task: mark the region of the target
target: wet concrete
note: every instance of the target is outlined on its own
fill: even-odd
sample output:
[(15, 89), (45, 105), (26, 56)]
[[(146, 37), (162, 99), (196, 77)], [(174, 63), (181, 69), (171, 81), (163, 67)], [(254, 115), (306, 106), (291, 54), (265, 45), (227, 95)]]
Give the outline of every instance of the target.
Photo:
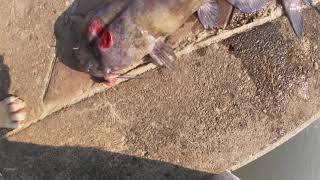
[[(277, 117), (284, 111), (287, 106), (289, 96), (298, 89), (306, 88), (306, 80), (313, 69), (311, 59), (301, 59), (304, 57), (299, 57), (295, 46), (293, 40), (285, 38), (279, 27), (281, 25), (274, 23), (268, 23), (249, 32), (229, 39), (224, 42), (228, 47), (231, 53), (241, 59), (243, 65), (247, 70), (257, 89), (254, 103), (270, 116)], [(305, 93), (303, 96), (307, 96)]]

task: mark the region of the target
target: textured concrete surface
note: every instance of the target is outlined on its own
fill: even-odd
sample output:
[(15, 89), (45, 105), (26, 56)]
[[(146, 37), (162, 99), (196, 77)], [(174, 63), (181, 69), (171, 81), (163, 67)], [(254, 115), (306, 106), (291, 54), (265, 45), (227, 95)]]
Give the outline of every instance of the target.
[(43, 106), (42, 99), (44, 95), (52, 63), (55, 57), (55, 40), (52, 28), (56, 19), (65, 7), (64, 1), (56, 1), (52, 2), (28, 0), (20, 1), (9, 1), (1, 0), (0, 15), (0, 41), (2, 42), (0, 45), (0, 54), (2, 57), (4, 64), (8, 65), (11, 80), (10, 89), (10, 93), (14, 94), (18, 94), (30, 104), (32, 108), (28, 108), (30, 118), (37, 118), (42, 112), (44, 107)]
[(177, 70), (158, 69), (145, 73), (140, 79), (132, 80), (58, 112), (46, 118), (17, 134), (10, 136), (7, 141), (2, 141), (0, 157), (5, 161), (0, 167), (7, 177), (34, 176), (41, 177), (47, 175), (62, 179), (69, 177), (89, 179), (96, 177), (107, 177), (137, 179), (146, 179), (153, 177), (160, 179), (172, 179), (201, 177), (209, 173), (217, 173), (243, 162), (284, 137), (318, 113), (320, 106), (318, 84), (319, 73), (318, 68), (319, 24), (315, 18), (317, 14), (310, 10), (306, 16), (306, 36), (302, 39), (296, 39), (290, 28), (287, 20), (283, 18), (226, 40), (218, 44), (181, 57), (177, 63)]
[[(295, 37), (286, 18), (282, 18), (221, 42), (180, 57), (175, 71), (158, 68), (142, 75), (137, 79), (125, 83), (86, 99), (80, 95), (93, 85), (91, 81), (70, 81), (73, 77), (90, 80), (85, 75), (69, 69), (58, 61), (54, 62), (55, 48), (50, 47), (50, 41), (54, 42), (53, 30), (54, 22), (71, 3), (59, 2), (50, 3), (31, 1), (25, 5), (13, 1), (11, 5), (14, 10), (3, 9), (1, 16), (9, 16), (13, 12), (12, 19), (7, 28), (2, 25), (0, 40), (13, 41), (26, 46), (16, 47), (14, 43), (0, 46), (5, 54), (0, 58), (1, 82), (5, 82), (1, 88), (11, 93), (20, 95), (29, 103), (32, 118), (40, 117), (55, 106), (43, 100), (46, 93), (50, 97), (63, 97), (59, 100), (50, 99), (55, 103), (62, 101), (66, 104), (72, 104), (69, 95), (83, 101), (76, 104), (68, 106), (21, 131), (12, 134), (0, 143), (0, 175), (14, 178), (35, 177), (42, 178), (50, 176), (56, 179), (89, 179), (93, 178), (128, 179), (186, 179), (205, 176), (209, 173), (217, 173), (236, 166), (246, 161), (258, 153), (275, 145), (307, 122), (319, 112), (319, 54), (318, 54), (320, 26), (317, 13), (310, 9), (306, 14), (306, 36), (301, 39)], [(29, 39), (20, 38), (9, 33), (8, 28), (17, 34), (29, 28), (30, 32), (22, 35), (30, 35)], [(46, 86), (59, 81), (69, 86), (57, 86), (59, 91), (50, 91)], [(22, 8), (21, 12), (27, 12), (25, 21), (14, 12)], [(185, 27), (192, 28), (192, 18)], [(34, 20), (35, 16), (41, 17), (44, 21)], [(248, 23), (243, 20), (233, 20), (238, 23)], [(207, 32), (208, 36), (213, 35), (218, 32)], [(43, 28), (41, 23), (49, 23)], [(247, 15), (251, 18), (260, 15)], [(66, 91), (70, 94), (59, 94)], [(29, 17), (28, 13), (36, 13)], [(54, 69), (52, 63), (57, 63)], [(65, 71), (55, 71), (59, 68)]]

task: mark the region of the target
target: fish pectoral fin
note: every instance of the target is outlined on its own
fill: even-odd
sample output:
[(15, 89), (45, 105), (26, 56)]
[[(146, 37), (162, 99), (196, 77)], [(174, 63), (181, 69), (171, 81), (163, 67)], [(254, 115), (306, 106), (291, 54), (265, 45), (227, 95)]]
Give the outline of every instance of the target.
[(227, 0), (229, 3), (236, 7), (241, 11), (245, 13), (251, 13), (256, 12), (263, 9), (267, 4), (268, 0)]
[(149, 55), (151, 56), (155, 63), (161, 66), (164, 66), (168, 68), (172, 69), (175, 67), (174, 62), (176, 60), (176, 56), (172, 48), (161, 40), (157, 40), (155, 43), (154, 49), (152, 51)]
[(215, 27), (218, 23), (219, 17), (219, 7), (217, 2), (215, 1), (217, 0), (210, 0), (210, 1), (201, 6), (197, 13), (200, 21), (206, 30), (207, 29), (211, 29)]
[(301, 37), (303, 36), (304, 28), (303, 16), (302, 14), (303, 8), (301, 0), (282, 0), (283, 4), (286, 14), (288, 17), (296, 35), (299, 37)]
[(240, 180), (240, 178), (239, 178), (233, 174), (228, 170), (224, 171), (223, 173), (214, 175), (211, 179), (212, 180)]

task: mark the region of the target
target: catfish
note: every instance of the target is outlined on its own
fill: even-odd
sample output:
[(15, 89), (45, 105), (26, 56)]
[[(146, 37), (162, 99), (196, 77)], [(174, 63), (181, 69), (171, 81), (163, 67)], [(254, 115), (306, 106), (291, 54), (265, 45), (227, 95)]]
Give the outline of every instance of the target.
[[(205, 29), (212, 29), (217, 25), (220, 13), (225, 13), (219, 11), (219, 6), (216, 0), (114, 0), (110, 0), (95, 10), (94, 15), (86, 18), (88, 22), (80, 36), (76, 53), (77, 58), (83, 70), (92, 76), (98, 78), (103, 78), (109, 86), (114, 85), (122, 70), (130, 66), (136, 60), (141, 59), (147, 55), (151, 57), (156, 64), (170, 68), (174, 68), (174, 62), (176, 56), (172, 48), (164, 42), (165, 38), (174, 32), (187, 21), (190, 16), (196, 13)], [(244, 3), (238, 0), (231, 0), (235, 5), (239, 5), (245, 9), (260, 9), (264, 4), (264, 0), (249, 0)]]

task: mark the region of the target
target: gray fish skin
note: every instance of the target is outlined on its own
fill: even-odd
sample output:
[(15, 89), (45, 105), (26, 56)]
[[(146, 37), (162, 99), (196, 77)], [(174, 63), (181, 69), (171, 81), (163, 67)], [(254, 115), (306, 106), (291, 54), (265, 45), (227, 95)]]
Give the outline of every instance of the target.
[(268, 0), (227, 0), (229, 3), (236, 7), (241, 11), (245, 13), (251, 13), (256, 12), (260, 10), (261, 10), (266, 7)]

